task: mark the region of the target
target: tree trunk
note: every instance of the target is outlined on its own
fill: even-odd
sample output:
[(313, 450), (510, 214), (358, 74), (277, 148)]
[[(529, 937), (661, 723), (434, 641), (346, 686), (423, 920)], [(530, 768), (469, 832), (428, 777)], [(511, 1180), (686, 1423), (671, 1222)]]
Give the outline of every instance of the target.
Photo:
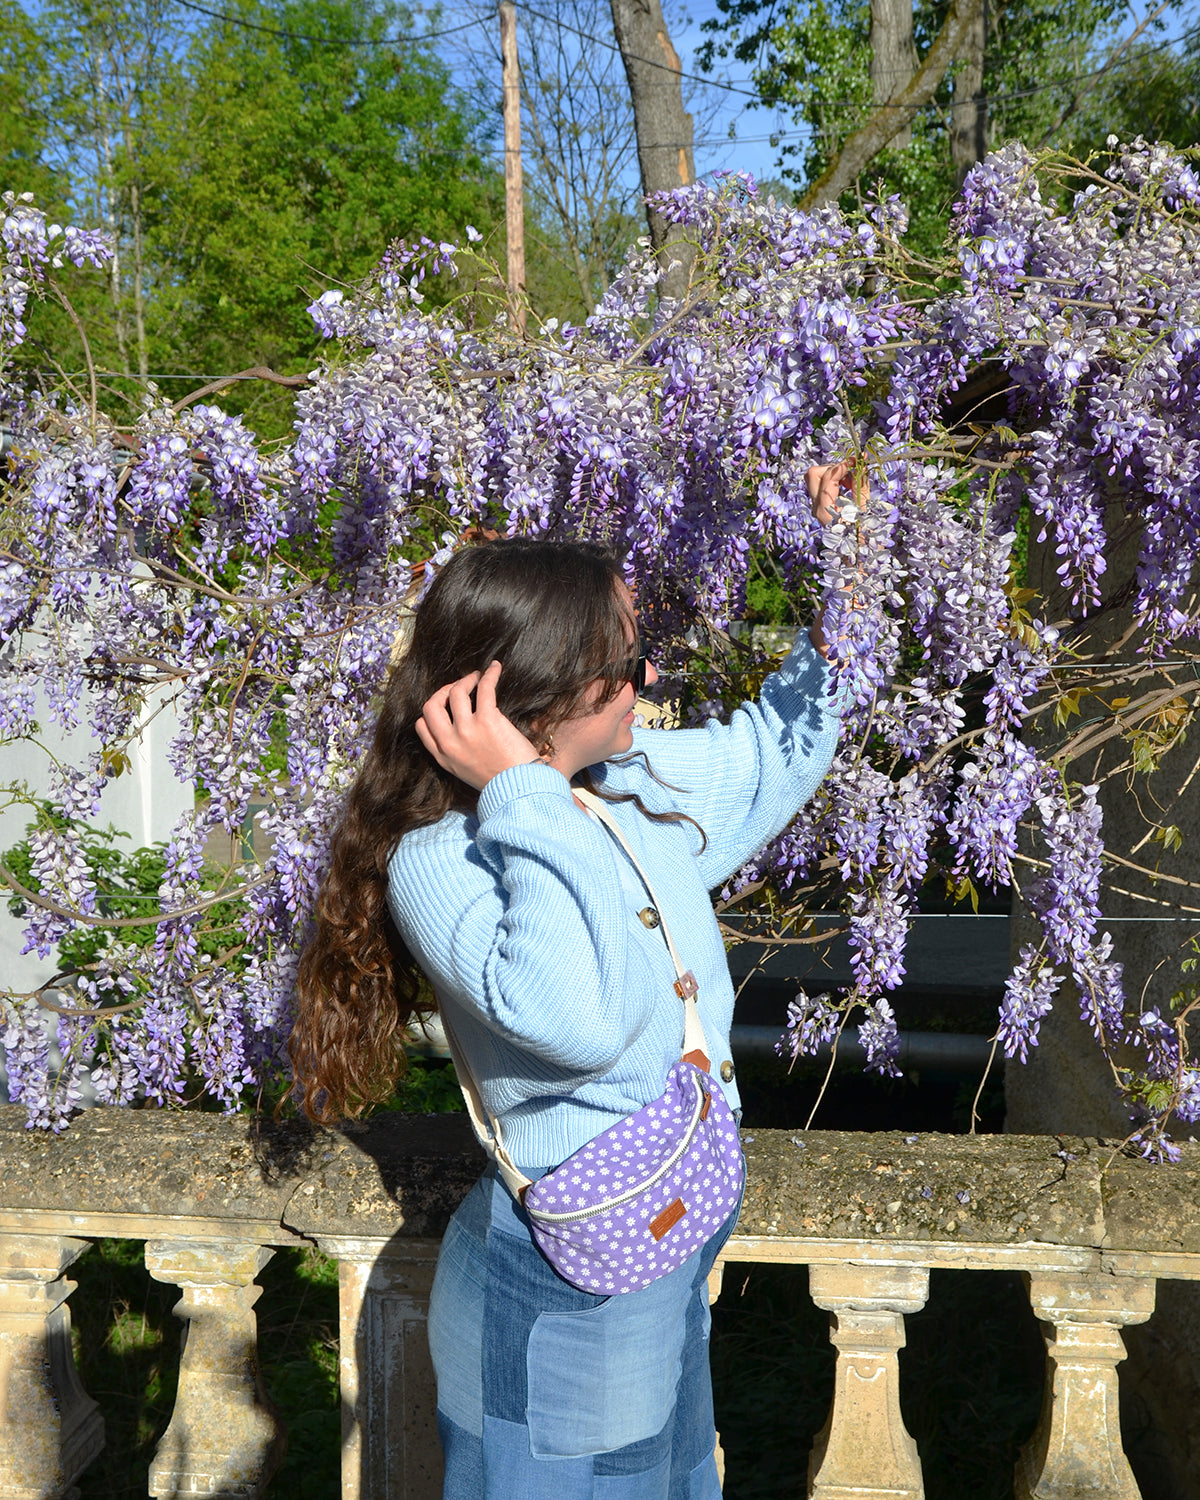
[[(633, 108), (643, 193), (647, 195), (691, 184), (695, 179), (692, 117), (683, 108), (681, 63), (668, 34), (659, 0), (611, 0), (614, 29), (625, 67)], [(647, 204), (647, 216), (651, 239), (664, 271), (659, 290), (663, 298), (680, 299), (686, 294), (694, 254), (678, 228)]]
[(983, 8), (985, 0), (953, 0), (942, 27), (914, 76), (886, 108), (874, 111), (865, 125), (849, 137), (824, 173), (804, 196), (801, 207), (807, 210), (826, 203), (834, 203), (855, 181), (868, 164), (915, 116), (933, 97), (939, 84), (955, 61), (962, 55), (968, 31)]
[(987, 6), (985, 1), (968, 30), (960, 57), (961, 66), (955, 75), (950, 134), (951, 156), (957, 188), (961, 188), (967, 172), (973, 164), (983, 158), (987, 149), (987, 109), (983, 86), (987, 20)]
[(108, 279), (115, 337), (122, 373), (131, 374), (125, 319), (122, 270), (121, 227), (107, 86), (102, 71), (92, 57), (89, 61), (89, 75), (92, 86), (95, 114), (96, 143), (95, 147), (99, 170), (97, 188), (102, 217), (110, 238), (112, 252), (108, 267)]
[[(886, 106), (903, 93), (916, 70), (917, 59), (913, 35), (912, 0), (871, 0), (870, 17), (870, 44), (871, 52), (870, 73), (873, 101), (876, 106)], [(908, 119), (887, 144), (893, 147), (908, 147), (912, 141), (911, 123)]]
[(144, 231), (141, 194), (139, 184), (130, 184), (129, 194), (132, 235), (133, 270), (133, 301), (135, 332), (139, 375), (145, 378), (149, 372), (149, 355), (145, 321), (145, 270)]

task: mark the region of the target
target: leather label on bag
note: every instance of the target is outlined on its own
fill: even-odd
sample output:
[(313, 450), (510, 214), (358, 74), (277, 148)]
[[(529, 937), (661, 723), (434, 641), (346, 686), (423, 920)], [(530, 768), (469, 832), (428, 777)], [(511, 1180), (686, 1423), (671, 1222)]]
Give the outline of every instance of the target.
[(682, 1199), (677, 1198), (658, 1215), (649, 1221), (649, 1230), (656, 1241), (660, 1241), (675, 1224), (687, 1214), (687, 1208)]

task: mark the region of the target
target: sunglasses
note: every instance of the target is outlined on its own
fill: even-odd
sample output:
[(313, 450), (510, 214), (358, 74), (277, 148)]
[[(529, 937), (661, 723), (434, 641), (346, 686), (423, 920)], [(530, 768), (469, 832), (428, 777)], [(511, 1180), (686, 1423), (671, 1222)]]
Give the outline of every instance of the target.
[(646, 687), (648, 658), (646, 650), (639, 635), (637, 654), (631, 656), (622, 662), (611, 664), (605, 668), (601, 675), (614, 681), (631, 683), (637, 695), (641, 694)]

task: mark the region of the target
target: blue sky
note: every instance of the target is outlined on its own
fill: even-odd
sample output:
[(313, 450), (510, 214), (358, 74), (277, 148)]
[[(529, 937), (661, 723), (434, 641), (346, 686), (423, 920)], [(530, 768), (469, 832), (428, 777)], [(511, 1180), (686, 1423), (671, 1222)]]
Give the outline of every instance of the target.
[[(793, 142), (801, 135), (793, 119), (754, 104), (747, 64), (730, 61), (720, 78), (729, 88), (691, 78), (685, 85), (696, 121), (695, 165), (699, 177), (721, 169), (748, 169), (758, 178), (778, 176), (778, 148), (770, 143), (773, 130), (788, 134)], [(702, 22), (718, 15), (716, 0), (665, 0), (664, 7), (669, 31), (686, 73), (699, 74), (694, 53), (705, 39)], [(499, 92), (498, 22), (486, 0), (446, 0), (441, 26), (474, 17), (477, 23), (466, 34), (477, 70), (494, 50), (497, 97)], [(1200, 7), (1195, 0), (1174, 0), (1155, 29), (1144, 35), (1143, 40), (1160, 46), (1195, 28)], [(607, 0), (577, 0), (584, 7), (597, 4), (591, 30), (598, 43), (611, 42), (613, 36)], [(1157, 8), (1157, 0), (1136, 0), (1118, 35), (1125, 35), (1137, 25), (1133, 10), (1140, 15)], [(559, 9), (554, 0), (528, 0), (529, 8), (547, 13)], [(567, 0), (560, 0), (563, 15), (571, 13)], [(1099, 50), (1106, 39), (1093, 38)]]
[[(776, 152), (767, 139), (775, 122), (775, 112), (757, 107), (750, 96), (753, 87), (744, 64), (735, 64), (720, 77), (734, 89), (693, 78), (684, 84), (689, 107), (696, 117), (695, 165), (699, 177), (720, 169), (747, 169), (757, 177), (773, 174)], [(459, 58), (463, 64), (455, 69), (464, 80), (481, 72), (494, 79), (498, 105), (500, 81), (496, 11), (479, 6), (478, 0), (447, 0), (439, 20), (430, 24), (430, 30), (452, 27), (473, 18), (477, 23), (443, 49), (449, 59)], [(666, 16), (671, 37), (687, 73), (700, 74), (694, 54), (705, 38), (700, 23), (717, 15), (716, 0), (702, 0), (686, 10), (667, 1)], [(600, 42), (614, 43), (607, 3), (598, 6), (591, 33)], [(557, 9), (554, 0), (530, 0), (531, 8), (547, 14)], [(737, 141), (728, 138), (731, 127), (737, 131)], [(620, 63), (614, 49), (614, 57), (619, 73)]]

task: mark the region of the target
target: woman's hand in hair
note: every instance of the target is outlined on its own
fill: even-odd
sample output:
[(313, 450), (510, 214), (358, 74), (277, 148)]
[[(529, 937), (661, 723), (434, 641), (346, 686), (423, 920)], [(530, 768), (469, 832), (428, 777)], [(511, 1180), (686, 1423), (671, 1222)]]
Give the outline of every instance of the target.
[(502, 665), (494, 660), (482, 674), (476, 671), (438, 690), (425, 704), (414, 728), (425, 749), (441, 767), (479, 791), (494, 777), (511, 766), (537, 761), (540, 757), (534, 746), (496, 706), (496, 688)]

